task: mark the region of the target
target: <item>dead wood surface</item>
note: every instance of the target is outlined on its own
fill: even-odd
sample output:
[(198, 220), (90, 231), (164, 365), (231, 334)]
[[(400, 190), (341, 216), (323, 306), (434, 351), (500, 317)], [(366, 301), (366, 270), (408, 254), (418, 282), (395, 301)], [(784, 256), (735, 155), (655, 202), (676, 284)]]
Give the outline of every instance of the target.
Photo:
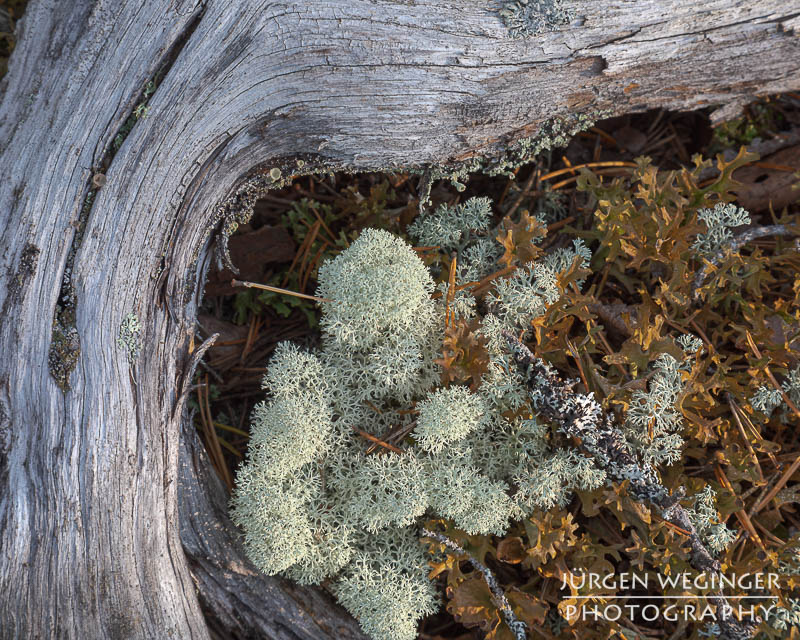
[[(0, 475), (0, 621), (3, 638), (208, 638), (199, 600), (218, 617), (222, 629), (247, 637), (294, 638), (357, 637), (352, 621), (326, 599), (254, 575), (244, 562), (214, 485), (194, 444), (181, 453), (181, 424), (197, 305), (214, 235), (224, 223), (220, 206), (258, 169), (292, 172), (297, 156), (311, 166), (360, 170), (441, 164), (497, 152), (520, 137), (535, 134), (545, 119), (577, 112), (627, 113), (654, 107), (682, 110), (717, 104), (731, 112), (754, 95), (800, 89), (800, 1), (576, 0), (580, 19), (562, 31), (511, 41), (493, 3), (470, 0), (326, 0), (318, 2), (33, 0), (19, 26), (18, 43), (0, 87)], [(65, 362), (50, 362), (54, 314), (70, 285), (80, 351), (62, 389), (50, 373)], [(113, 140), (154, 76), (163, 75), (148, 108), (112, 159)], [(141, 349), (133, 363), (116, 343), (122, 321), (131, 312), (139, 318)], [(94, 174), (106, 178), (90, 207), (83, 208)], [(189, 555), (181, 548), (180, 525)]]

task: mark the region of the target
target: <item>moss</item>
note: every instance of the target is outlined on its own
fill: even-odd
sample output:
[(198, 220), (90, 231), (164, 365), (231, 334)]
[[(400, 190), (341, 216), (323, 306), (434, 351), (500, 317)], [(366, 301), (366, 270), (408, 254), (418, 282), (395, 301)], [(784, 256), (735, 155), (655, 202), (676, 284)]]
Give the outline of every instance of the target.
[(70, 389), (69, 376), (76, 366), (80, 350), (80, 340), (75, 326), (75, 313), (77, 298), (72, 279), (76, 254), (81, 245), (87, 220), (93, 204), (96, 190), (89, 190), (85, 198), (76, 226), (76, 232), (67, 258), (58, 301), (54, 314), (50, 351), (48, 361), (51, 374), (63, 391)]
[(150, 98), (155, 91), (161, 78), (161, 74), (158, 75), (146, 83), (140, 95), (138, 102), (124, 122), (113, 139), (111, 148), (106, 151), (106, 156), (103, 164), (108, 166), (116, 153), (121, 147), (124, 141), (131, 132), (137, 121), (147, 117), (149, 109), (148, 103)]
[(20, 256), (16, 271), (9, 283), (7, 296), (3, 308), (3, 316), (7, 313), (11, 306), (21, 301), (24, 295), (25, 286), (35, 272), (40, 252), (39, 248), (32, 244), (27, 243)]
[(65, 392), (70, 389), (69, 379), (70, 375), (77, 365), (77, 361), (80, 354), (80, 343), (77, 330), (73, 325), (60, 323), (57, 319), (54, 323), (48, 361), (50, 372), (59, 387)]
[(709, 155), (726, 149), (749, 145), (757, 138), (768, 139), (786, 126), (786, 118), (782, 113), (778, 104), (767, 101), (755, 103), (748, 106), (741, 117), (722, 123), (714, 128), (712, 142), (709, 149)]

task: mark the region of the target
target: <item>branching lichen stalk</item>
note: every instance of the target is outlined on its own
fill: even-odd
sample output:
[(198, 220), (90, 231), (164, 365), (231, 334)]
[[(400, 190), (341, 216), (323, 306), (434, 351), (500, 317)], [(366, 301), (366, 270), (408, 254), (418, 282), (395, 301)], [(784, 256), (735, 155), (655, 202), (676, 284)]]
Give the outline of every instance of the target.
[(525, 640), (527, 627), (525, 623), (517, 619), (502, 588), (489, 568), (473, 557), (465, 550), (452, 540), (443, 534), (422, 528), (421, 532), (423, 536), (435, 539), (457, 553), (466, 557), (471, 564), (482, 574), (493, 596), (494, 601), (508, 626), (514, 634), (516, 640)]

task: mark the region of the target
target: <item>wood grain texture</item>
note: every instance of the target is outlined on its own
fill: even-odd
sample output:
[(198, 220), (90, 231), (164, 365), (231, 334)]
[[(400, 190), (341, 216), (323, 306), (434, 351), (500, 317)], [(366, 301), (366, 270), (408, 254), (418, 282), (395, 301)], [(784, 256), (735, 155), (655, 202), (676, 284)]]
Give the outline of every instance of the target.
[[(228, 629), (274, 637), (345, 637), (356, 628), (320, 594), (311, 608), (322, 610), (318, 634), (301, 595), (287, 595), (282, 583), (229, 571), (239, 559), (230, 525), (208, 486), (213, 483), (193, 456), (196, 472), (185, 476), (183, 523), (190, 562), (180, 547), (178, 490), (182, 408), (177, 390), (183, 381), (201, 284), (225, 201), (258, 169), (281, 166), (286, 176), (299, 154), (312, 164), (359, 170), (430, 165), (498, 152), (554, 115), (601, 109), (618, 114), (655, 107), (679, 109), (744, 102), (756, 94), (800, 89), (799, 1), (575, 0), (581, 19), (562, 31), (511, 41), (492, 3), (475, 0), (323, 0), (307, 2), (165, 0), (32, 0), (20, 25), (19, 41), (0, 89), (0, 414), (0, 623), (3, 638), (207, 638), (196, 590)], [(54, 312), (65, 277), (74, 287), (80, 353), (66, 392), (57, 386), (47, 367)], [(161, 68), (168, 69), (148, 107), (107, 168), (102, 166), (118, 130), (138, 102), (146, 83)], [(120, 323), (129, 312), (139, 317), (143, 349), (133, 365), (116, 345)], [(80, 212), (93, 175), (101, 166), (107, 179), (90, 208), (79, 243)], [(238, 607), (261, 611), (261, 619), (235, 614)]]

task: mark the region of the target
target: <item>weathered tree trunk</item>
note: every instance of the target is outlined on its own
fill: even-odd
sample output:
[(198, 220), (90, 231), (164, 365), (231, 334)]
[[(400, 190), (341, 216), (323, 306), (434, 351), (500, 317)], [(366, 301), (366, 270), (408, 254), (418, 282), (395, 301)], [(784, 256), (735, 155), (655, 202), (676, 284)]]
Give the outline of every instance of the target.
[[(255, 638), (359, 638), (358, 626), (323, 594), (259, 576), (243, 558), (225, 510), (225, 498), (190, 431), (182, 433), (183, 403), (191, 372), (194, 317), (213, 240), (280, 170), (286, 178), (303, 158), (306, 170), (335, 167), (353, 170), (437, 165), (497, 152), (518, 138), (535, 134), (545, 119), (575, 112), (623, 113), (658, 106), (675, 110), (746, 101), (755, 94), (800, 89), (800, 0), (636, 0), (572, 2), (580, 17), (558, 32), (511, 40), (492, 3), (476, 0), (318, 0), (311, 2), (156, 0), (33, 0), (27, 9), (0, 103), (0, 560), (0, 637), (5, 638), (206, 638), (210, 634), (199, 603), (213, 614), (219, 629)], [(114, 139), (156, 75), (160, 81), (143, 116), (114, 155)], [(134, 313), (141, 324), (139, 356), (130, 333), (126, 345), (117, 344), (123, 320)]]

